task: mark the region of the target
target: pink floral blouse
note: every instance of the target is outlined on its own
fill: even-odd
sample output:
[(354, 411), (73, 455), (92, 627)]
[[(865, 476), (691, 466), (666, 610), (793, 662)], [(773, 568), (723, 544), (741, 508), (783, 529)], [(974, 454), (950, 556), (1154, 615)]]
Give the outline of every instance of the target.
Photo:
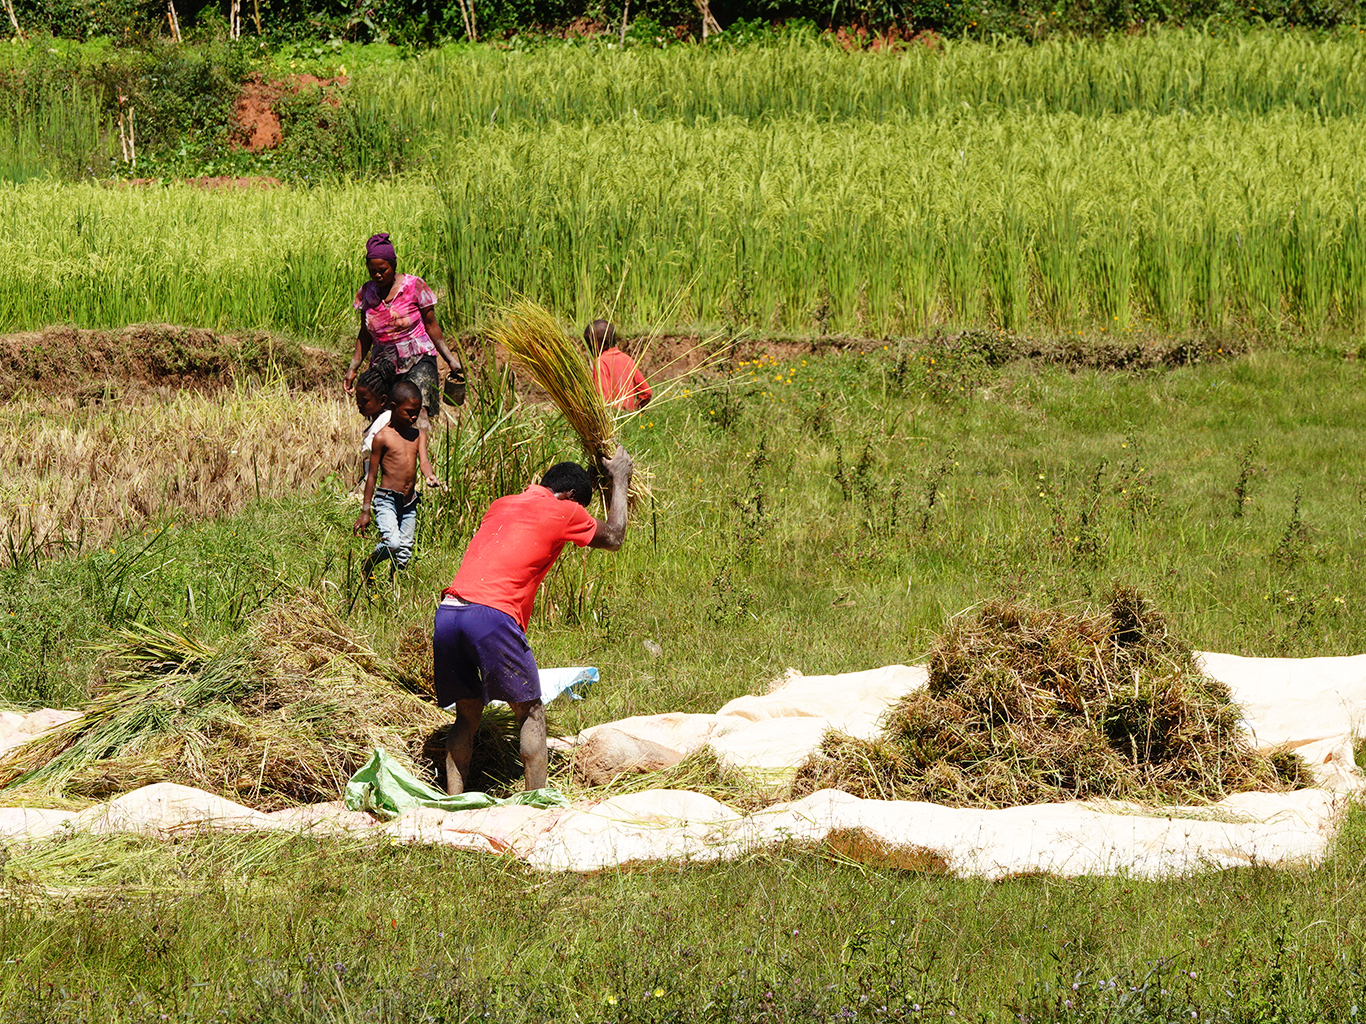
[(436, 306), (436, 297), (428, 285), (416, 275), (401, 274), (397, 293), (391, 301), (385, 303), (374, 281), (367, 282), (357, 293), (353, 306), (363, 312), (365, 325), (375, 343), (370, 360), (392, 361), (398, 374), (405, 373), (424, 356), (437, 354), (435, 346), (427, 332), (422, 317), (422, 311)]

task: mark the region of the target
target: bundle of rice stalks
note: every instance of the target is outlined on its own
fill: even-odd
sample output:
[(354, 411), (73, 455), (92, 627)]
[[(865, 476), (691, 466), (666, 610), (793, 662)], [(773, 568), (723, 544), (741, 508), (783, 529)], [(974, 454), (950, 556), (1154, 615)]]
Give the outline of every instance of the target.
[(1131, 588), (1116, 587), (1107, 611), (1093, 614), (990, 605), (974, 620), (954, 624), (930, 654), (928, 686), (907, 695), (889, 711), (881, 738), (870, 742), (831, 733), (800, 771), (793, 789), (800, 796), (828, 786), (871, 798), (920, 800), (955, 806), (995, 807), (1096, 797), (1151, 802), (1201, 802), (1241, 791), (1299, 789), (1312, 781), (1302, 759), (1287, 752), (1261, 753), (1247, 746), (1239, 731), (1240, 712), (1225, 686), (1199, 672), (1190, 649), (1171, 635), (1163, 619)]
[[(580, 439), (591, 468), (596, 470), (602, 460), (614, 454), (618, 445), (614, 414), (604, 401), (594, 381), (593, 368), (583, 345), (567, 335), (553, 315), (536, 303), (523, 299), (502, 310), (489, 327), (489, 336), (507, 352), (517, 370), (529, 379), (551, 399)], [(632, 477), (630, 496), (633, 501), (649, 496), (645, 473), (637, 466)]]
[(0, 789), (24, 787), (98, 799), (156, 782), (170, 781), (205, 789), (264, 810), (338, 798), (348, 777), (364, 763), (374, 746), (383, 747), (420, 775), (432, 776), (420, 762), (423, 739), (447, 726), (449, 716), (393, 680), (377, 655), (321, 602), (302, 594), (270, 607), (238, 640), (215, 647), (170, 631), (138, 627), (119, 632), (102, 648), (107, 670), (85, 715), (0, 758)]

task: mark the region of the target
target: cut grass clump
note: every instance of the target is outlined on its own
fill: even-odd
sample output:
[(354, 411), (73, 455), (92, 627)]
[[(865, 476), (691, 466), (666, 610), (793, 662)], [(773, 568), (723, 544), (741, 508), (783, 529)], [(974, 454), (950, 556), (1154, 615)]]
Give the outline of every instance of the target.
[(831, 787), (869, 798), (927, 801), (952, 806), (999, 807), (1094, 797), (1164, 803), (1216, 800), (1239, 791), (1298, 789), (1312, 782), (1303, 760), (1289, 752), (1259, 753), (1245, 744), (1239, 728), (1240, 712), (1224, 685), (1201, 674), (1190, 649), (1171, 634), (1164, 620), (1134, 589), (1116, 586), (1108, 609), (1099, 613), (1035, 610), (1007, 604), (988, 605), (975, 619), (954, 624), (930, 653), (928, 685), (907, 695), (888, 712), (882, 736), (871, 741), (830, 733), (793, 782), (796, 796)]
[(603, 800), (618, 796), (658, 789), (685, 790), (706, 795), (741, 811), (758, 811), (781, 799), (781, 794), (755, 782), (743, 773), (722, 763), (711, 745), (705, 745), (674, 764), (658, 770), (645, 772), (623, 772), (605, 786), (584, 786), (574, 779), (569, 762), (552, 763), (552, 784), (573, 800)]
[(107, 668), (85, 715), (7, 754), (0, 762), (0, 790), (36, 790), (97, 800), (156, 782), (175, 782), (204, 789), (263, 810), (338, 799), (347, 780), (379, 745), (418, 773), (423, 738), (448, 724), (441, 711), (395, 681), (375, 653), (321, 602), (304, 594), (269, 606), (240, 638), (215, 646), (178, 633), (145, 627), (121, 631), (101, 649)]
[[(488, 333), (495, 343), (507, 352), (515, 367), (551, 399), (580, 440), (592, 471), (600, 472), (601, 462), (614, 454), (618, 445), (615, 416), (605, 402), (594, 380), (592, 365), (585, 347), (569, 337), (553, 314), (536, 303), (522, 299), (503, 309), (490, 325)], [(638, 466), (630, 484), (630, 497), (633, 503), (648, 495), (648, 485)]]

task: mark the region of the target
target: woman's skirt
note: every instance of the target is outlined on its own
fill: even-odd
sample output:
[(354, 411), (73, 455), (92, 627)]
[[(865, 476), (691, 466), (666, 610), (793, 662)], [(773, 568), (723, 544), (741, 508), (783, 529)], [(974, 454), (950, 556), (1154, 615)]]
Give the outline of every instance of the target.
[[(422, 396), (422, 405), (430, 418), (435, 418), (440, 410), (440, 388), (437, 362), (435, 355), (424, 355), (405, 372), (396, 374), (396, 382), (406, 381), (418, 387)], [(394, 366), (394, 354), (391, 346), (375, 346), (372, 350), (370, 363), (371, 367), (381, 360), (388, 360)]]

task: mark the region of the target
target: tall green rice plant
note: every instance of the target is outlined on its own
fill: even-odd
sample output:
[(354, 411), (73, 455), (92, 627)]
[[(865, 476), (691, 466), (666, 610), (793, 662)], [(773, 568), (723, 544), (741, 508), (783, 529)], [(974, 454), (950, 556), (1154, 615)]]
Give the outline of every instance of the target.
[(1366, 324), (1366, 213), (1359, 198), (1355, 197), (1343, 220), (1338, 256), (1342, 264), (1339, 307), (1343, 325), (1359, 333)]
[(102, 110), (98, 92), (67, 82), (58, 83), (43, 76), (29, 88), (5, 87), (0, 79), (0, 182), (17, 183), (37, 177), (68, 179), (106, 175), (116, 147), (112, 143), (108, 119)]
[(1227, 253), (1230, 240), (1226, 231), (1211, 213), (1206, 216), (1197, 237), (1197, 244), (1190, 247), (1194, 298), (1205, 326), (1214, 331), (1222, 330), (1226, 326), (1229, 312), (1227, 301), (1228, 276)]
[(1284, 31), (1216, 32), (1165, 30), (1095, 41), (1059, 38), (1035, 42), (944, 40), (936, 47), (910, 47), (893, 54), (813, 45), (797, 37), (765, 47), (671, 47), (655, 50), (607, 51), (600, 47), (553, 47), (505, 52), (453, 49), (436, 51), (416, 61), (359, 72), (348, 97), (371, 123), (392, 125), (401, 138), (435, 127), (444, 138), (476, 135), (490, 127), (542, 126), (619, 120), (668, 121), (687, 126), (733, 120), (757, 124), (780, 118), (880, 123), (908, 115), (932, 117), (980, 109), (1099, 117), (1130, 112), (1150, 116), (1227, 111), (1254, 117), (1291, 109), (1326, 118), (1359, 116), (1366, 107), (1362, 41), (1354, 33), (1325, 38)]
[(953, 320), (960, 325), (968, 326), (980, 323), (983, 317), (984, 290), (986, 277), (982, 248), (982, 239), (986, 234), (979, 223), (964, 214), (946, 224), (943, 250), (945, 283)]
[[(1028, 329), (1115, 325), (1141, 306), (1174, 330), (1186, 323), (1275, 327), (1287, 315), (1315, 330), (1341, 329), (1361, 240), (1343, 227), (1356, 194), (1355, 168), (1366, 161), (1366, 136), (1285, 109), (1247, 117), (1042, 115), (1016, 111), (850, 125), (780, 117), (766, 122), (634, 122), (481, 128), (479, 136), (413, 137), (403, 158), (432, 172), (295, 189), (210, 192), (179, 185), (113, 190), (82, 185), (0, 185), (0, 236), (24, 239), (26, 259), (0, 282), (0, 330), (14, 331), (59, 322), (91, 327), (155, 321), (240, 329), (272, 328), (345, 346), (354, 336), (353, 296), (362, 280), (361, 245), (377, 229), (393, 234), (405, 269), (443, 285), (439, 313), (447, 329), (476, 325), (487, 309), (527, 294), (576, 323), (610, 309), (622, 328), (712, 329), (730, 320), (739, 275), (753, 271), (744, 301), (757, 327), (806, 333), (917, 330), (941, 320), (979, 327), (990, 318)], [(1291, 237), (1284, 211), (1302, 203), (1301, 225)], [(1017, 201), (1002, 200), (1003, 179)]]
[(1119, 330), (1127, 328), (1130, 320), (1133, 277), (1133, 253), (1131, 223), (1127, 216), (1114, 223), (1098, 227), (1090, 239), (1090, 245), (1086, 252), (1094, 314), (1104, 327)]
[(1135, 270), (1139, 283), (1143, 304), (1162, 327), (1175, 333), (1184, 330), (1189, 324), (1191, 283), (1188, 273), (1189, 258), (1185, 250), (1189, 243), (1182, 228), (1176, 224), (1165, 206), (1160, 206), (1149, 224), (1139, 227), (1136, 240)]
[(1303, 332), (1320, 333), (1326, 326), (1332, 299), (1334, 273), (1341, 264), (1322, 211), (1314, 204), (1302, 199), (1288, 214), (1284, 235), (1284, 290), (1298, 325)]
[(1069, 200), (1061, 200), (1050, 206), (1043, 216), (1039, 232), (1035, 237), (1034, 260), (1039, 280), (1041, 305), (1048, 323), (1056, 329), (1069, 329), (1076, 323), (1083, 292), (1081, 257), (1081, 228), (1079, 219)]
[(940, 281), (940, 267), (942, 260), (942, 232), (940, 218), (923, 202), (907, 214), (902, 233), (902, 245), (899, 257), (904, 330), (911, 331), (920, 329), (930, 322), (937, 304)]
[(1032, 248), (1027, 217), (1017, 206), (1009, 205), (1001, 212), (991, 251), (989, 273), (993, 308), (1000, 326), (1011, 331), (1023, 329), (1028, 319), (1030, 299), (1030, 253)]
[[(1262, 332), (1276, 333), (1286, 326), (1283, 289), (1285, 248), (1282, 239), (1280, 218), (1268, 213), (1262, 213), (1250, 202), (1241, 225), (1233, 231), (1229, 244), (1230, 272), (1233, 286), (1237, 291), (1239, 309), (1245, 320)], [(1194, 286), (1200, 263), (1193, 252), (1187, 259), (1187, 276)], [(1366, 250), (1361, 250), (1356, 257), (1343, 253), (1348, 258), (1366, 259)], [(1199, 243), (1200, 235), (1196, 233), (1194, 245)]]

